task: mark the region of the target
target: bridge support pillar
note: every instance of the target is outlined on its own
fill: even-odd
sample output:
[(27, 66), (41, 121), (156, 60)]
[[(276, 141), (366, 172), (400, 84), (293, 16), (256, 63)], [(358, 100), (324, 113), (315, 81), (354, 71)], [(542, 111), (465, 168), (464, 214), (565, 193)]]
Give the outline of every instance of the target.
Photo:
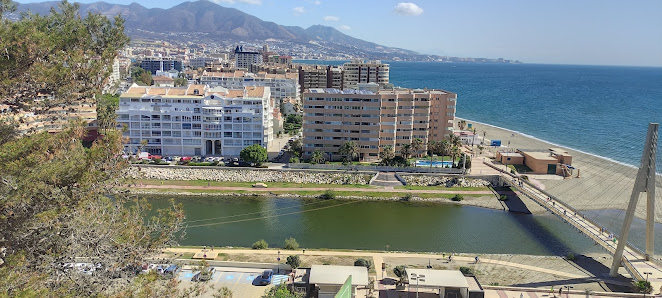
[(656, 165), (655, 163), (659, 124), (657, 123), (649, 123), (648, 132), (639, 170), (637, 174), (626, 213), (618, 243), (610, 272), (611, 277), (616, 277), (623, 258), (623, 254), (627, 241), (637, 202), (642, 192), (647, 192), (646, 241), (646, 258), (652, 257), (654, 253), (655, 196), (655, 171)]

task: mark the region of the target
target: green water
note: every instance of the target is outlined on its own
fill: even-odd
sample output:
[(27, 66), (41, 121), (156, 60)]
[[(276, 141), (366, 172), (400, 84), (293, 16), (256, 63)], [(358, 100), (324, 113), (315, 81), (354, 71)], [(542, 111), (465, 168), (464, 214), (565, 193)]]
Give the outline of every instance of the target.
[[(577, 253), (601, 252), (600, 248), (570, 226), (552, 215), (525, 215), (475, 207), (428, 203), (329, 200), (281, 198), (236, 198), (183, 196), (174, 198), (177, 203), (182, 203), (187, 214), (186, 238), (179, 242), (182, 245), (249, 246), (257, 240), (264, 239), (273, 247), (282, 247), (285, 238), (294, 237), (305, 248), (364, 249), (383, 250), (388, 244), (391, 250), (410, 251), (523, 254), (546, 255), (562, 255), (571, 251)], [(163, 197), (149, 197), (154, 207), (166, 206), (168, 200)]]

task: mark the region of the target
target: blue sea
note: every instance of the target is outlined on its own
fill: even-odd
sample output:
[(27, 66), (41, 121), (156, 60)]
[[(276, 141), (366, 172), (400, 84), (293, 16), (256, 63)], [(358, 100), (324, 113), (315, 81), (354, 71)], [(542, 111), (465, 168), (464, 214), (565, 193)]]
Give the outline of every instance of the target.
[[(456, 92), (458, 96), (456, 116), (520, 132), (547, 141), (635, 166), (639, 164), (649, 122), (662, 123), (662, 68), (642, 67), (563, 65), (523, 64), (481, 64), (425, 62), (395, 62), (390, 62), (390, 82), (397, 86), (413, 88), (436, 88)], [(298, 63), (341, 64), (345, 61), (320, 61), (302, 60)], [(659, 148), (657, 162), (658, 172), (662, 173), (662, 148)]]

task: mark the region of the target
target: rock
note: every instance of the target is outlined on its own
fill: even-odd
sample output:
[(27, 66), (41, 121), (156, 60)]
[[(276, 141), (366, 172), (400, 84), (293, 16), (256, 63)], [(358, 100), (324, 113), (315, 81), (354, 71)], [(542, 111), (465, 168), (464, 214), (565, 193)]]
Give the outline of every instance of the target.
[(425, 175), (399, 175), (404, 179), (408, 185), (423, 186), (434, 186), (457, 187), (483, 187), (491, 185), (491, 182), (481, 179), (464, 178), (453, 176)]

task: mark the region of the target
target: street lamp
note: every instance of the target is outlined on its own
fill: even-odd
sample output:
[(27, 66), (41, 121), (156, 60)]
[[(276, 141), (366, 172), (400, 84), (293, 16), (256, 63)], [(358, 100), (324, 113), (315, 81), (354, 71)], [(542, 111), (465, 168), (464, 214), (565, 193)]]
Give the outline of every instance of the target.
[(570, 289), (575, 288), (572, 286), (564, 286), (566, 289), (566, 297), (569, 297), (569, 293)]
[(412, 280), (416, 280), (416, 298), (420, 297), (419, 296), (418, 290), (419, 286), (419, 281), (421, 282), (425, 282), (425, 275), (422, 274), (418, 275), (416, 273), (412, 273), (410, 279)]
[(280, 256), (280, 249), (278, 252), (277, 262), (278, 260), (278, 272), (276, 273), (280, 274), (280, 259), (281, 261)]

